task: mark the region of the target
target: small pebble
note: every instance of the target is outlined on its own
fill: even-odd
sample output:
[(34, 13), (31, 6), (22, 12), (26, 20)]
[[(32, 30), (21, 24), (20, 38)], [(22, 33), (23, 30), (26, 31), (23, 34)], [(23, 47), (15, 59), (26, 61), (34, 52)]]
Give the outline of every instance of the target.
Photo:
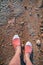
[(24, 22), (19, 22), (21, 23), (19, 24), (23, 26), (24, 24)]
[(32, 13), (30, 11), (29, 15), (32, 16)]
[(35, 8), (36, 11), (39, 11), (39, 8)]
[(40, 18), (43, 18), (42, 14), (41, 16), (40, 14)]
[(9, 43), (10, 46), (13, 46), (11, 45), (13, 44)]
[(3, 48), (6, 46), (2, 45), (2, 49)]

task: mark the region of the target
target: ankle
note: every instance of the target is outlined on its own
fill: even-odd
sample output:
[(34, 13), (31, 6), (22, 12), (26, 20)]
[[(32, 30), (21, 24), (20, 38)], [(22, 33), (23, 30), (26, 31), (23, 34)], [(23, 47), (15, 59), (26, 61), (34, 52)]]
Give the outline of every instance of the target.
[(29, 53), (25, 53), (25, 62), (27, 62), (30, 58), (30, 54)]
[(30, 54), (29, 53), (25, 53), (25, 57), (26, 57), (30, 58)]
[(16, 49), (16, 54), (20, 55), (21, 53), (21, 47), (19, 45)]

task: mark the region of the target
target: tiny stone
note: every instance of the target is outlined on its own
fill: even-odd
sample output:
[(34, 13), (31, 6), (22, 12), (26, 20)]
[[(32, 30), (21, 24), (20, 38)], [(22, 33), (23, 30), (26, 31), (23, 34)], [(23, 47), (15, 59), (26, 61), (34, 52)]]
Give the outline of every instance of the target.
[(41, 18), (43, 18), (42, 14), (40, 17)]
[(21, 23), (19, 24), (23, 26), (24, 24), (24, 22), (19, 22)]
[(39, 11), (39, 8), (35, 8), (36, 11)]
[(13, 46), (11, 45), (13, 44), (9, 43), (10, 46)]
[(4, 48), (4, 45), (2, 45), (2, 48)]
[(37, 45), (39, 43), (40, 44), (41, 43), (39, 39), (37, 40), (36, 41)]
[(29, 15), (32, 16), (32, 13), (30, 11)]

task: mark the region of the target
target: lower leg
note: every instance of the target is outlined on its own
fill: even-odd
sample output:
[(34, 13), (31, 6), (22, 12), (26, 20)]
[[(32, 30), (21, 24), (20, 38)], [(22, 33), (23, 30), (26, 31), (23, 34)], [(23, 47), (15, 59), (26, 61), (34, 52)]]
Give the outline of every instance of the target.
[(25, 59), (26, 65), (32, 65), (31, 61), (30, 60), (30, 55), (27, 53), (25, 53)]
[(10, 65), (20, 65), (20, 56), (21, 50), (19, 49), (21, 49), (19, 45), (16, 49), (16, 53), (15, 54), (11, 60), (9, 64)]

